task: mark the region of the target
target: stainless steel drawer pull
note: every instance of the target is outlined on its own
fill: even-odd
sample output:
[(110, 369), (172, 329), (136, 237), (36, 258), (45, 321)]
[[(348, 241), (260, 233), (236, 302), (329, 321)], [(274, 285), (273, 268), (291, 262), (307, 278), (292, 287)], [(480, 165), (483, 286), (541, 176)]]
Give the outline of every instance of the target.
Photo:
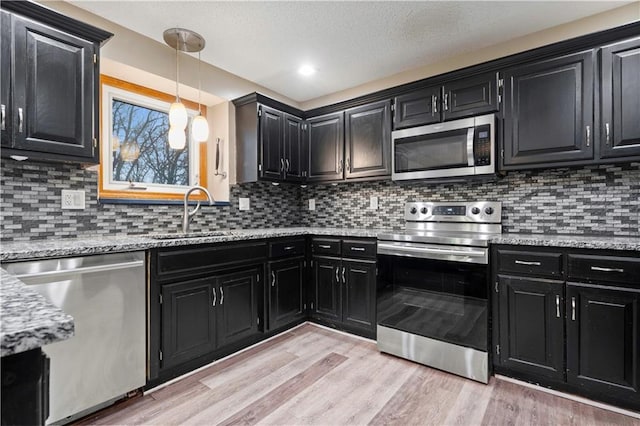
[(215, 307), (216, 305), (216, 301), (217, 297), (216, 294), (216, 290), (214, 286), (213, 291), (213, 299), (212, 306)]
[(608, 272), (613, 272), (624, 273), (624, 269), (620, 268), (610, 268), (594, 266), (590, 266), (591, 270), (595, 271)]
[(283, 249), (286, 251), (291, 250), (295, 248), (295, 246), (287, 246)]
[(320, 248), (325, 249), (329, 249), (332, 247), (329, 245), (322, 245), (322, 244), (318, 246)]
[(610, 127), (609, 123), (605, 123), (605, 136), (606, 134), (605, 141), (606, 145), (609, 145), (610, 143)]
[(0, 121), (1, 121), (0, 126), (1, 130), (6, 130), (6, 108), (4, 104), (2, 104), (1, 107), (1, 111), (0, 116), (1, 114)]
[(590, 146), (591, 138), (591, 130), (589, 125), (587, 125), (586, 128), (586, 146), (588, 147)]
[(535, 261), (527, 261), (515, 260), (514, 263), (517, 264), (531, 266), (541, 266), (541, 262)]
[(22, 133), (23, 129), (23, 110), (22, 108), (18, 108), (18, 119), (19, 117), (18, 126), (18, 132), (21, 133)]
[(335, 274), (336, 280), (339, 284), (340, 281), (339, 274), (339, 267), (336, 267)]
[(345, 267), (343, 267), (342, 270), (342, 279), (343, 283), (346, 283), (345, 272)]
[(363, 247), (351, 247), (350, 249), (353, 251), (359, 251), (364, 252), (365, 250), (365, 248)]
[(271, 283), (272, 287), (276, 286), (275, 285), (275, 279), (276, 281), (275, 273), (273, 270), (271, 273), (272, 280)]
[(446, 112), (449, 108), (448, 101), (448, 93), (445, 93), (444, 98), (444, 109)]
[(575, 297), (573, 297), (571, 298), (572, 314), (572, 321), (575, 321), (576, 319), (576, 302)]
[(220, 303), (221, 307), (223, 304), (224, 298), (224, 294), (223, 289), (224, 288), (220, 287), (221, 298)]
[(438, 112), (437, 103), (438, 100), (437, 96), (433, 95), (432, 96), (432, 115), (434, 115)]
[(556, 314), (557, 318), (560, 318), (560, 296), (558, 295), (556, 295)]
[(285, 165), (284, 160), (282, 157), (280, 160), (281, 165), (280, 170), (282, 172), (286, 171), (285, 170)]

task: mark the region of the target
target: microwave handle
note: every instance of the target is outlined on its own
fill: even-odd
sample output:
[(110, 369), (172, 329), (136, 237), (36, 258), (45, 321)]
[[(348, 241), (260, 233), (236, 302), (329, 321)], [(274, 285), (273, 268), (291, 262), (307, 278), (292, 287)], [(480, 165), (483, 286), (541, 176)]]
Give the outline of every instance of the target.
[(474, 156), (474, 139), (475, 127), (469, 127), (467, 130), (467, 152), (468, 166), (473, 166), (475, 165)]

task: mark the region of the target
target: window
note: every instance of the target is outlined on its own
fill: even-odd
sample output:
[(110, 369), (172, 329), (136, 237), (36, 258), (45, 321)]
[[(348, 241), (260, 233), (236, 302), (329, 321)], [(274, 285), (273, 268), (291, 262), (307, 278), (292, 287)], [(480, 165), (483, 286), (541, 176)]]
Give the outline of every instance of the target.
[[(181, 200), (188, 187), (198, 184), (206, 186), (206, 144), (199, 144), (192, 140), (189, 135), (190, 121), (187, 127), (187, 143), (184, 149), (176, 150), (169, 146), (167, 136), (169, 128), (168, 117), (169, 106), (176, 96), (167, 94), (110, 77), (101, 75), (101, 155), (99, 181), (99, 196), (100, 200), (147, 200), (155, 202), (162, 200)], [(190, 120), (199, 113), (197, 104), (181, 99), (186, 107)], [(206, 116), (206, 107), (202, 106), (202, 112)], [(198, 194), (203, 200), (204, 194)]]

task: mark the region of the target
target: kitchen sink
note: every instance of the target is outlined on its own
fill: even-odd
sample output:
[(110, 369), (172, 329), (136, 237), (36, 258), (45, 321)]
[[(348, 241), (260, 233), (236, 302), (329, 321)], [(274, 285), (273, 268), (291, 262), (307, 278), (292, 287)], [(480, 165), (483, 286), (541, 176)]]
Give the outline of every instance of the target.
[(183, 233), (180, 232), (159, 234), (151, 234), (148, 236), (152, 239), (160, 240), (173, 239), (197, 238), (210, 237), (221, 236), (228, 235), (230, 231), (213, 231), (209, 232)]

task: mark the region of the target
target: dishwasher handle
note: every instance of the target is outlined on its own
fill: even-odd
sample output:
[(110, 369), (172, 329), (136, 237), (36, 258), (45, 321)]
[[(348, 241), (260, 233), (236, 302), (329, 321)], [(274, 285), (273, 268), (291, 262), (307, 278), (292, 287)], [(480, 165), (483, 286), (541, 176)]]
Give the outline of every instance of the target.
[(143, 266), (144, 264), (144, 260), (137, 260), (133, 261), (99, 265), (83, 267), (49, 271), (31, 273), (19, 274), (15, 275), (19, 279), (36, 278), (53, 277), (73, 274), (75, 275), (118, 270), (122, 269), (126, 269)]

